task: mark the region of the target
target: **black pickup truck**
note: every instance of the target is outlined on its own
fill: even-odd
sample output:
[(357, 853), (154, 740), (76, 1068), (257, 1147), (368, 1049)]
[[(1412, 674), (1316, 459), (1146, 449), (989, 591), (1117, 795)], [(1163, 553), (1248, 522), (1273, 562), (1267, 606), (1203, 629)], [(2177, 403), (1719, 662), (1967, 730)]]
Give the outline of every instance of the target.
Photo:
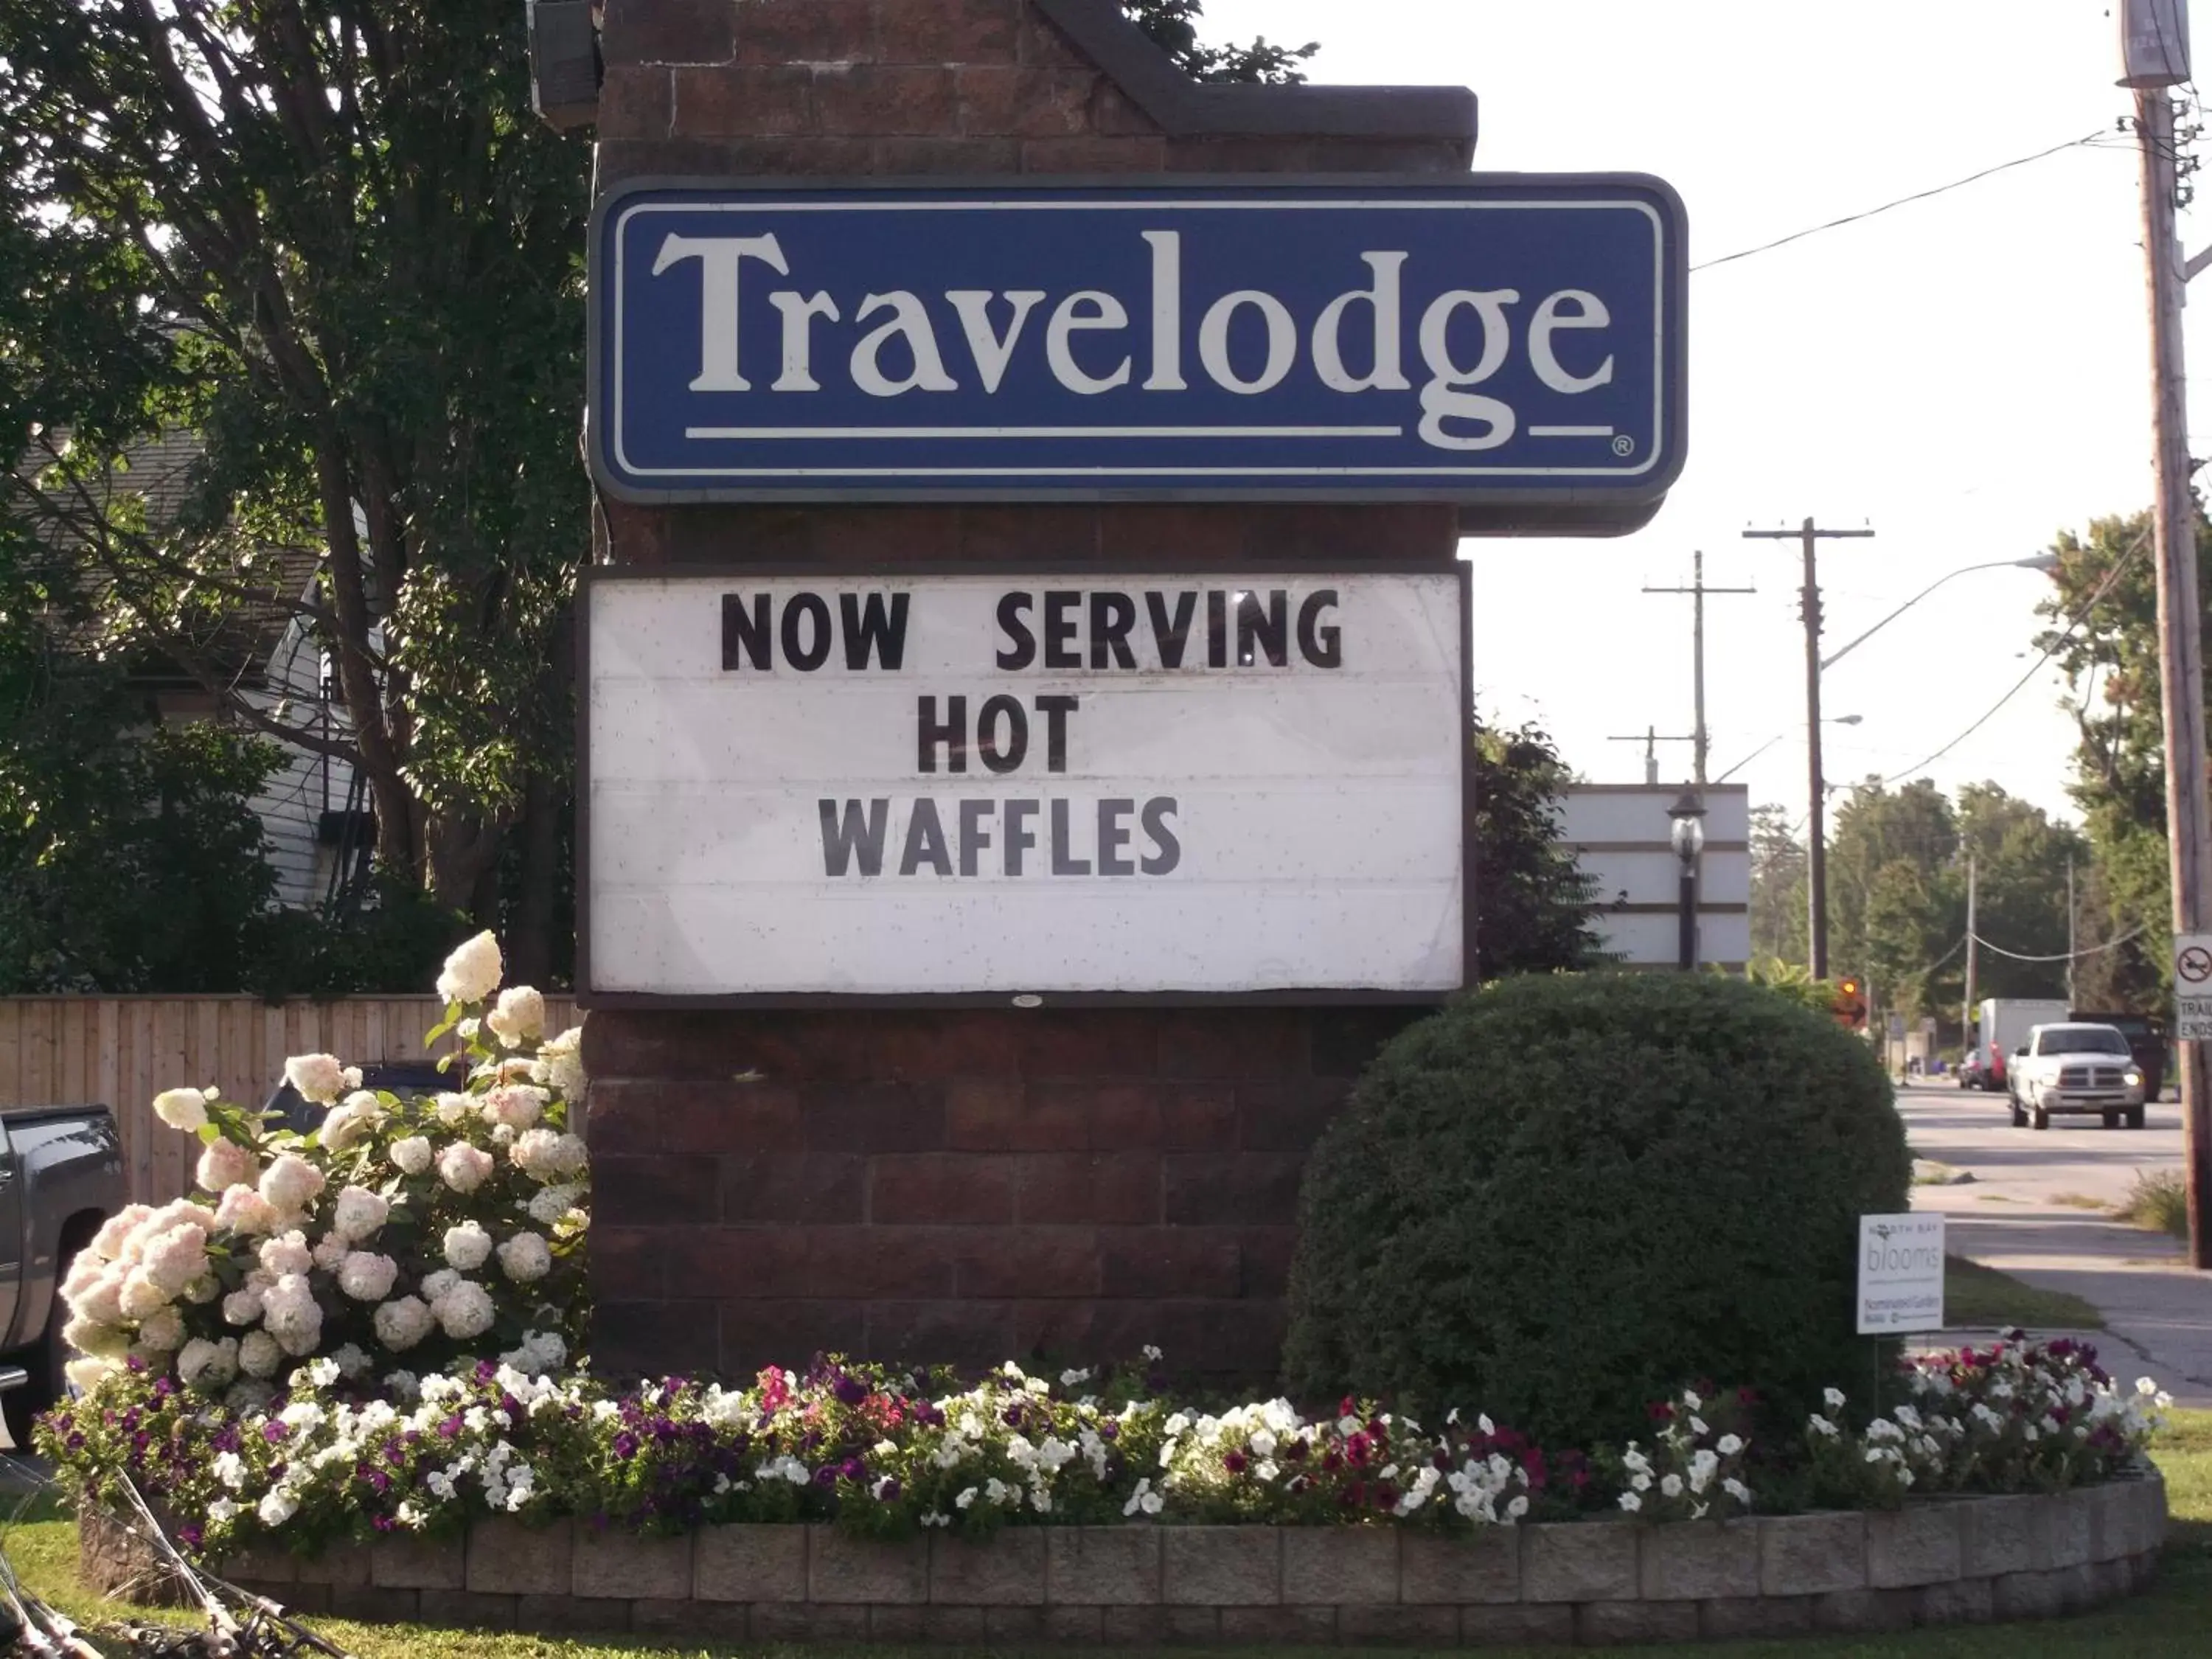
[(18, 1107), (0, 1108), (0, 1359), (27, 1374), (21, 1384), (2, 1394), (9, 1428), (19, 1444), (27, 1443), (28, 1419), (64, 1392), (63, 1368), (68, 1358), (59, 1335), (68, 1316), (57, 1291), (73, 1256), (125, 1202), (126, 1184), (118, 1129), (107, 1107)]

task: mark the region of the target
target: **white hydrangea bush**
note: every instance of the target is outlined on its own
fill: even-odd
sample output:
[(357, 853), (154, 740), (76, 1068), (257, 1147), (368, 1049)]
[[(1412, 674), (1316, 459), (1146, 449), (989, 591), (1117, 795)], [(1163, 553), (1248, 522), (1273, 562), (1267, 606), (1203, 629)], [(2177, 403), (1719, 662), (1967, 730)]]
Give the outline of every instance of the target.
[(568, 1365), (586, 1332), (588, 1157), (569, 1117), (585, 1087), (579, 1029), (549, 1036), (544, 996), (529, 987), (499, 988), (503, 969), (496, 940), (484, 932), (453, 952), (437, 983), (447, 1008), (427, 1043), (455, 1036), (451, 1089), (413, 1098), (362, 1088), (362, 1072), (326, 1054), (292, 1057), (285, 1078), (307, 1102), (328, 1109), (317, 1128), (302, 1136), (258, 1109), (223, 1100), (215, 1088), (172, 1088), (152, 1103), (161, 1121), (201, 1141), (194, 1195), (158, 1207), (136, 1203), (112, 1218), (76, 1258), (63, 1285), (71, 1382), (88, 1391), (117, 1368), (173, 1376), (184, 1389), (246, 1407), (269, 1398), (301, 1362), (320, 1358), (344, 1376), (438, 1370), (457, 1360), (494, 1357), (533, 1376)]

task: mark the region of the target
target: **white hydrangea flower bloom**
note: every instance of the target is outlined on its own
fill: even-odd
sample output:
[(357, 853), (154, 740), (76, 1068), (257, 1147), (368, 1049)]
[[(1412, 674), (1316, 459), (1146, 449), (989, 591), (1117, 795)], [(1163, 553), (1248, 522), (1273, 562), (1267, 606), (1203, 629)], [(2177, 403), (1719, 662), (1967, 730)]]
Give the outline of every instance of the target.
[(65, 1323), (61, 1335), (65, 1346), (80, 1354), (103, 1358), (121, 1359), (126, 1355), (131, 1346), (130, 1334), (119, 1326), (100, 1324), (80, 1316)]
[(521, 1132), (538, 1123), (549, 1097), (546, 1091), (528, 1084), (507, 1084), (490, 1090), (482, 1097), (481, 1114), (486, 1123)]
[(207, 1123), (206, 1098), (202, 1091), (196, 1088), (180, 1088), (162, 1091), (153, 1100), (153, 1109), (159, 1119), (171, 1127), (186, 1133), (196, 1133)]
[(170, 1298), (150, 1277), (143, 1267), (133, 1267), (124, 1279), (119, 1298), (120, 1311), (125, 1317), (135, 1321), (149, 1317), (167, 1304)]
[(380, 1302), (389, 1296), (399, 1271), (397, 1261), (389, 1255), (357, 1250), (349, 1253), (337, 1268), (337, 1282), (342, 1293), (356, 1301)]
[(274, 1206), (252, 1186), (241, 1182), (224, 1188), (216, 1210), (216, 1229), (253, 1237), (273, 1232), (281, 1218)]
[(238, 1375), (239, 1342), (235, 1338), (226, 1337), (216, 1341), (196, 1338), (184, 1345), (178, 1356), (177, 1369), (179, 1380), (188, 1388), (206, 1391), (228, 1386)]
[(323, 1053), (288, 1058), (284, 1066), (286, 1080), (304, 1100), (315, 1104), (331, 1104), (348, 1086), (359, 1086), (357, 1072), (349, 1081), (347, 1070), (336, 1057)]
[(386, 1200), (372, 1190), (356, 1185), (349, 1185), (340, 1190), (334, 1206), (331, 1225), (335, 1233), (350, 1243), (360, 1243), (377, 1233), (388, 1219), (391, 1206)]
[(286, 1344), (303, 1337), (312, 1339), (319, 1335), (324, 1316), (314, 1298), (306, 1277), (289, 1273), (281, 1276), (264, 1294), (264, 1322), (268, 1334)]
[(392, 1163), (405, 1174), (411, 1176), (419, 1176), (428, 1170), (433, 1161), (434, 1148), (428, 1137), (416, 1135), (393, 1141), (389, 1150)]
[(540, 1051), (546, 1084), (564, 1098), (574, 1100), (583, 1095), (588, 1083), (580, 1055), (582, 1027), (574, 1027), (549, 1040)]
[(546, 1012), (544, 1000), (540, 993), (531, 987), (517, 986), (501, 992), (493, 1010), (485, 1017), (484, 1024), (504, 1047), (515, 1049), (544, 1036)]
[(493, 1247), (492, 1237), (478, 1223), (472, 1219), (448, 1230), (444, 1236), (442, 1252), (444, 1260), (453, 1267), (465, 1273), (472, 1272), (482, 1267), (490, 1255)]
[(489, 1293), (479, 1285), (465, 1280), (451, 1288), (436, 1304), (433, 1312), (447, 1336), (458, 1341), (471, 1340), (490, 1328), (495, 1316), (495, 1306)]
[(435, 1097), (434, 1111), (440, 1123), (447, 1127), (455, 1127), (465, 1121), (476, 1109), (476, 1099), (465, 1092), (445, 1091)]
[(276, 1340), (265, 1331), (254, 1329), (239, 1340), (239, 1368), (246, 1377), (265, 1379), (274, 1376), (283, 1358), (283, 1351)]
[(497, 1253), (501, 1269), (507, 1279), (518, 1284), (531, 1283), (546, 1277), (553, 1264), (548, 1241), (534, 1232), (524, 1231), (499, 1246)]
[(490, 997), (498, 986), (504, 970), (500, 949), (494, 933), (487, 929), (455, 949), (447, 957), (435, 987), (438, 996), (448, 1003), (477, 1004)]
[(310, 1270), (313, 1260), (303, 1233), (295, 1230), (264, 1241), (258, 1248), (258, 1258), (261, 1267), (272, 1281), (289, 1274), (303, 1275)]
[(197, 1224), (184, 1224), (162, 1233), (148, 1244), (142, 1268), (146, 1274), (168, 1297), (181, 1294), (186, 1285), (209, 1272), (206, 1230)]
[(327, 1181), (322, 1171), (297, 1154), (288, 1152), (279, 1154), (262, 1173), (258, 1186), (260, 1194), (281, 1216), (297, 1216), (324, 1190)]
[(493, 1172), (494, 1162), (490, 1154), (465, 1141), (455, 1141), (438, 1154), (437, 1167), (441, 1179), (452, 1189), (464, 1195), (474, 1192)]
[(428, 1334), (434, 1322), (428, 1304), (411, 1294), (380, 1304), (373, 1316), (373, 1325), (378, 1340), (392, 1352), (403, 1352), (420, 1343)]
[(198, 1189), (219, 1195), (236, 1185), (252, 1183), (259, 1175), (259, 1159), (251, 1149), (228, 1139), (217, 1139), (205, 1146), (196, 1165), (195, 1178)]
[(91, 1393), (118, 1367), (106, 1358), (87, 1356), (71, 1360), (64, 1366), (64, 1375), (70, 1386), (82, 1393)]
[(185, 1344), (185, 1333), (182, 1314), (173, 1305), (161, 1310), (141, 1323), (137, 1334), (137, 1344), (139, 1347), (163, 1353), (174, 1352)]

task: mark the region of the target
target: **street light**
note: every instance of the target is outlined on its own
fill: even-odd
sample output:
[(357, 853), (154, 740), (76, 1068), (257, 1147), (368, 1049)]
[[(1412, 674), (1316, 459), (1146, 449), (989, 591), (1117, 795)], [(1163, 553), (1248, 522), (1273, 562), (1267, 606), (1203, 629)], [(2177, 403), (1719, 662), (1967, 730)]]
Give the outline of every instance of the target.
[(1679, 967), (1686, 972), (1697, 966), (1697, 866), (1705, 841), (1701, 821), (1707, 810), (1695, 790), (1686, 790), (1668, 811), (1672, 823), (1669, 842), (1680, 863), (1679, 883)]
[(2042, 554), (2022, 559), (1990, 562), (1965, 567), (1948, 573), (1822, 660), (1820, 666), (1824, 672), (1860, 644), (1952, 580), (1967, 574), (1996, 568), (2017, 568), (2048, 573), (2057, 568), (2059, 562), (2054, 555)]
[[(1771, 738), (1716, 779), (1715, 783), (1724, 782), (1737, 771), (1741, 769), (1783, 739), (1786, 732)], [(1856, 726), (1862, 723), (1863, 716), (1856, 714), (1839, 717), (1824, 717), (1822, 724)]]

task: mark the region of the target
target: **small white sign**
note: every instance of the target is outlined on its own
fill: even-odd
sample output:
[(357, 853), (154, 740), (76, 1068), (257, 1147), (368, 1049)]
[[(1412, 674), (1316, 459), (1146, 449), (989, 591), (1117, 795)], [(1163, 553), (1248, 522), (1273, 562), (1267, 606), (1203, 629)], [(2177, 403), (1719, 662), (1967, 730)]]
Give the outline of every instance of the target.
[(2175, 1023), (2173, 1036), (2182, 1041), (2212, 1041), (2212, 934), (2178, 935), (2174, 938), (2173, 973)]
[(1857, 1332), (1863, 1335), (1940, 1331), (1945, 1324), (1945, 1218), (1939, 1212), (1862, 1216), (1860, 1219)]

